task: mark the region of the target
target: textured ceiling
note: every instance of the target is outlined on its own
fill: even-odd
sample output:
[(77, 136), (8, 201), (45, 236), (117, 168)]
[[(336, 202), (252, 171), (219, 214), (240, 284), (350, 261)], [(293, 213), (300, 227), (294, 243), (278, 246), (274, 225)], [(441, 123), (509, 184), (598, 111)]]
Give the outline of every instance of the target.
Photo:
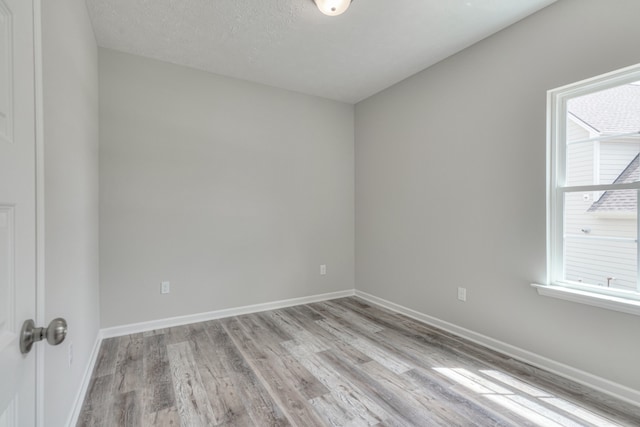
[(104, 47), (201, 69), (223, 75), (351, 103), (357, 102), (447, 57), (554, 2), (554, 0), (355, 0), (343, 15), (332, 17), (322, 15), (311, 0), (86, 0), (99, 45)]

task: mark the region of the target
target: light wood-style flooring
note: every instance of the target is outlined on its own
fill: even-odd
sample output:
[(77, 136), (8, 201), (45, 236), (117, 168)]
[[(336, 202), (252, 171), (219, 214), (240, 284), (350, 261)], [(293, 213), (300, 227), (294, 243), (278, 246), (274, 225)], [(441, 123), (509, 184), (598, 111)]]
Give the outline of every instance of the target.
[(85, 426), (479, 426), (640, 426), (640, 409), (393, 312), (371, 305), (355, 297), (188, 325), (109, 339), (103, 342), (78, 424)]

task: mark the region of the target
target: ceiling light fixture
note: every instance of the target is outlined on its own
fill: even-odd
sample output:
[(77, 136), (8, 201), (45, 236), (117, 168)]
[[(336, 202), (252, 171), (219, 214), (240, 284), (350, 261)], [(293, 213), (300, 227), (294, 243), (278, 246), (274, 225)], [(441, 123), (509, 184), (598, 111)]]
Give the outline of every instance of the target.
[(345, 12), (348, 8), (352, 0), (314, 0), (317, 6), (322, 13), (329, 16), (336, 16), (341, 14)]

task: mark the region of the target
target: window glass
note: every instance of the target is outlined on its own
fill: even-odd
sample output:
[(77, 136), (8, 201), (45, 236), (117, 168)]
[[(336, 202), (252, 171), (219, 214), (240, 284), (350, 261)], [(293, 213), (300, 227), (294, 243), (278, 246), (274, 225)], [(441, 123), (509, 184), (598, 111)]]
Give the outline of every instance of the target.
[(576, 192), (564, 193), (564, 279), (594, 286), (631, 291), (638, 291), (637, 273), (638, 269), (637, 248), (637, 190), (610, 190), (605, 192), (596, 200), (591, 199), (591, 193)]
[(566, 160), (567, 186), (610, 184), (616, 182), (627, 182), (638, 181), (639, 177), (637, 173), (622, 175), (626, 167), (640, 154), (640, 141), (637, 136), (640, 126), (640, 84), (625, 84), (608, 89), (569, 99), (567, 103), (566, 140)]

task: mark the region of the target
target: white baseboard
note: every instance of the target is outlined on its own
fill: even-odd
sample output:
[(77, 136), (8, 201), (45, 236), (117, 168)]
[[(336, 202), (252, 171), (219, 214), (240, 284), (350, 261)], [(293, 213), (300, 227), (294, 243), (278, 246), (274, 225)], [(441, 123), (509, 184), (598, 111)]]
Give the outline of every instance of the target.
[(561, 376), (637, 406), (640, 401), (640, 391), (635, 390), (525, 350), (400, 305), (364, 292), (351, 289), (349, 290), (246, 306), (132, 324), (102, 329), (98, 332), (81, 385), (68, 421), (67, 426), (74, 427), (77, 423), (97, 359), (102, 339), (210, 320), (277, 309), (346, 297), (354, 295), (372, 303), (441, 329), (521, 361)]
[(82, 380), (80, 389), (77, 394), (70, 414), (66, 425), (69, 427), (75, 427), (77, 424), (85, 397), (88, 389), (98, 356), (100, 347), (103, 339), (102, 332), (99, 330), (96, 337)]
[(85, 397), (90, 383), (92, 374), (96, 363), (101, 343), (104, 339), (114, 337), (164, 328), (241, 315), (289, 307), (351, 296), (355, 295), (355, 289), (335, 292), (258, 304), (189, 315), (113, 327), (99, 330), (82, 380), (81, 387), (76, 397), (73, 408), (67, 423), (67, 427), (73, 427), (77, 424)]
[(364, 292), (356, 290), (354, 295), (369, 302), (409, 317), (429, 325), (434, 326), (478, 344), (557, 375), (568, 379), (614, 397), (636, 406), (640, 406), (640, 391), (625, 386), (564, 364), (534, 353), (453, 324)]
[(211, 320), (283, 308), (299, 305), (346, 297), (355, 295), (355, 289), (322, 294), (313, 296), (303, 297), (258, 304), (219, 310), (208, 312), (162, 319), (107, 328), (101, 330), (103, 338), (108, 338), (177, 326)]

